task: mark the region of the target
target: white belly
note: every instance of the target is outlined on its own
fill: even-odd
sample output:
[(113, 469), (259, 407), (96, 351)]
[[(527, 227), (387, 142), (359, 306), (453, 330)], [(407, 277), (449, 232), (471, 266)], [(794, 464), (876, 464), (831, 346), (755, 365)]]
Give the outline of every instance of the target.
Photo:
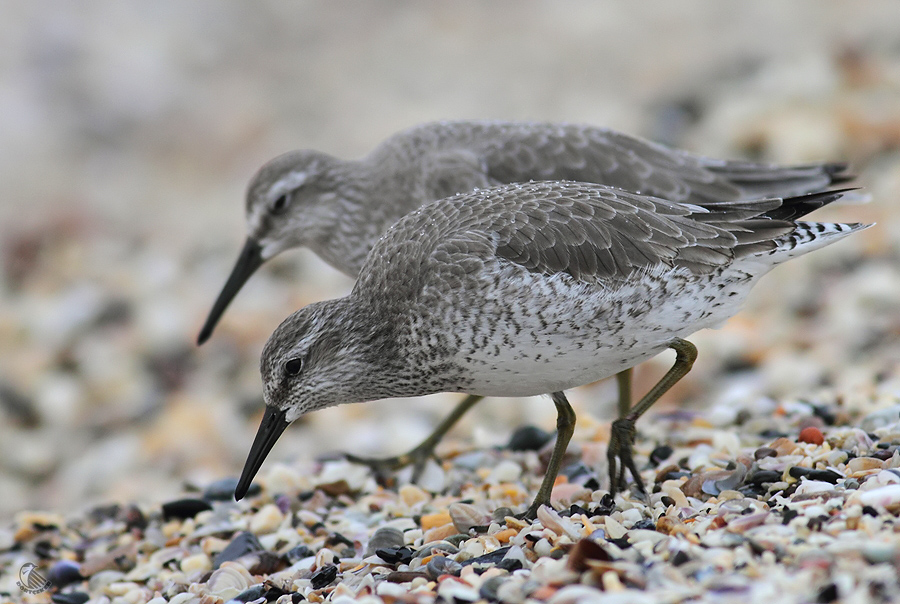
[(502, 297), (493, 297), (491, 288), (480, 301), (468, 296), (469, 306), (453, 323), (461, 330), (462, 344), (454, 360), (465, 369), (460, 391), (487, 396), (530, 396), (568, 389), (608, 377), (651, 358), (668, 347), (674, 337), (684, 338), (702, 328), (717, 326), (738, 311), (755, 278), (745, 272), (732, 269), (726, 274), (711, 275), (700, 280), (684, 271), (671, 269), (613, 289), (576, 283), (567, 277), (547, 277), (528, 273), (511, 275), (500, 293)]

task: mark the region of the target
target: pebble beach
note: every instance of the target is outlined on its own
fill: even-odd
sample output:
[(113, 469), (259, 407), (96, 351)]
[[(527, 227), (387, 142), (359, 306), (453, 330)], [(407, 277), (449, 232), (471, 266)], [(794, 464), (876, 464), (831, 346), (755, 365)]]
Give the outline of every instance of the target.
[[(112, 604), (262, 602), (893, 602), (900, 592), (900, 38), (896, 3), (650, 3), (641, 10), (587, 2), (460, 5), (313, 3), (83, 4), (47, 2), (12, 7), (1, 28), (6, 68), (0, 72), (0, 168), (5, 196), (0, 205), (0, 601)], [(812, 215), (815, 220), (876, 223), (875, 227), (776, 269), (758, 284), (744, 311), (721, 328), (693, 336), (700, 355), (691, 373), (637, 423), (636, 459), (651, 496), (609, 495), (605, 452), (616, 407), (615, 379), (571, 391), (578, 422), (551, 499), (534, 521), (516, 519), (538, 489), (552, 447), (555, 410), (548, 398), (485, 400), (452, 430), (416, 485), (408, 469), (382, 476), (343, 460), (342, 452), (379, 457), (402, 453), (419, 443), (463, 395), (453, 394), (343, 406), (307, 415), (284, 433), (243, 502), (231, 496), (263, 409), (258, 357), (267, 337), (285, 316), (308, 303), (346, 294), (354, 283), (305, 250), (287, 252), (264, 266), (239, 294), (209, 342), (197, 348), (195, 337), (243, 242), (243, 190), (257, 167), (283, 151), (308, 146), (343, 157), (359, 156), (399, 129), (432, 119), (553, 119), (602, 125), (706, 155), (799, 164), (829, 160), (849, 162), (859, 201), (836, 203)], [(636, 369), (634, 390), (643, 394), (668, 369), (674, 356), (668, 352)]]

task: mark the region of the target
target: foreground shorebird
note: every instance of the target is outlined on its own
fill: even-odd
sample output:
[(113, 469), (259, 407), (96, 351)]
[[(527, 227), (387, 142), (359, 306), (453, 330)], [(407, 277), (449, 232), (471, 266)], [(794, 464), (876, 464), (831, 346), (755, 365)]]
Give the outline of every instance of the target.
[(666, 391), (691, 369), (697, 350), (683, 338), (700, 329), (717, 326), (736, 312), (755, 281), (777, 264), (840, 239), (866, 225), (802, 222), (795, 219), (841, 196), (842, 192), (823, 192), (785, 199), (708, 203), (703, 206), (679, 203), (594, 184), (570, 182), (538, 182), (489, 188), (432, 202), (397, 221), (372, 249), (350, 296), (309, 305), (287, 318), (269, 338), (260, 361), (266, 409), (234, 496), (242, 499), (269, 451), (287, 426), (305, 413), (343, 403), (453, 391), (485, 396), (525, 396), (550, 393), (558, 411), (557, 440), (543, 482), (526, 515), (531, 516), (546, 503), (574, 426), (575, 415), (562, 391), (614, 375), (671, 348), (677, 353), (673, 367), (627, 415), (614, 421), (608, 454), (611, 492), (624, 487), (626, 467), (642, 491), (643, 486), (631, 455), (635, 421)]
[[(670, 200), (702, 205), (724, 201), (802, 195), (848, 179), (843, 164), (832, 163), (787, 167), (770, 164), (703, 158), (609, 130), (572, 124), (461, 121), (425, 124), (393, 135), (362, 160), (346, 161), (315, 151), (294, 151), (271, 160), (252, 178), (245, 201), (249, 236), (232, 273), (214, 305), (197, 339), (205, 343), (231, 300), (260, 265), (284, 250), (305, 245), (346, 275), (357, 276), (370, 249), (393, 222), (427, 202), (482, 187), (534, 180), (573, 180), (603, 184)], [(407, 454), (384, 460), (349, 459), (385, 469), (415, 463), (414, 480), (442, 437), (480, 397), (467, 397), (427, 440)], [(619, 414), (626, 413), (630, 404), (630, 371), (619, 374)]]

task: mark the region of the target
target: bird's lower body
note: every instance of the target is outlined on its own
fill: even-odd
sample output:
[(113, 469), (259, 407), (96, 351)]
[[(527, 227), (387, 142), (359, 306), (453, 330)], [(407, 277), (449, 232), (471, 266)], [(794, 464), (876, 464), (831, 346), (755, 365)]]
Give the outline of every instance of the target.
[[(662, 379), (632, 408), (631, 401), (632, 368), (617, 373), (619, 418), (613, 421), (607, 455), (609, 464), (610, 494), (626, 489), (625, 468), (631, 473), (637, 488), (644, 495), (646, 491), (632, 455), (636, 420), (652, 406), (664, 393), (689, 372), (697, 355), (696, 347), (686, 340), (675, 338), (667, 345), (677, 353), (675, 363)], [(469, 394), (439, 425), (423, 442), (408, 452), (394, 457), (379, 459), (363, 458), (348, 454), (346, 458), (352, 462), (366, 465), (381, 473), (413, 465), (412, 481), (416, 482), (420, 478), (428, 460), (435, 457), (434, 451), (439, 442), (464, 414), (484, 397)], [(559, 470), (561, 462), (573, 433), (575, 424), (575, 413), (563, 392), (555, 392), (550, 395), (557, 408), (557, 439), (540, 488), (533, 502), (523, 517), (534, 518), (540, 505), (549, 505), (551, 491)]]

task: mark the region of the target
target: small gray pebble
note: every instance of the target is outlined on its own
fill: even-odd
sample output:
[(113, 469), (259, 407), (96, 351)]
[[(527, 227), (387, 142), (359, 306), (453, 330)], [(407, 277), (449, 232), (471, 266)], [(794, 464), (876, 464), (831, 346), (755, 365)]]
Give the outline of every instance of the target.
[(376, 530), (369, 542), (366, 548), (364, 557), (368, 557), (374, 555), (377, 549), (382, 549), (399, 548), (403, 546), (405, 542), (404, 537), (402, 532), (395, 528), (388, 527), (384, 527)]
[(245, 531), (240, 533), (215, 557), (214, 564), (214, 569), (218, 569), (223, 562), (235, 560), (249, 553), (265, 550), (253, 533)]
[(459, 576), (463, 567), (461, 564), (443, 556), (435, 556), (426, 564), (426, 574), (430, 579), (434, 580), (443, 575), (447, 574), (455, 576)]
[(508, 516), (515, 516), (515, 513), (510, 508), (506, 507), (499, 507), (493, 511), (491, 516), (494, 521), (498, 522), (502, 522)]
[(489, 601), (498, 601), (498, 591), (501, 585), (506, 579), (506, 577), (496, 576), (486, 580), (481, 586), (479, 590), (479, 596)]

